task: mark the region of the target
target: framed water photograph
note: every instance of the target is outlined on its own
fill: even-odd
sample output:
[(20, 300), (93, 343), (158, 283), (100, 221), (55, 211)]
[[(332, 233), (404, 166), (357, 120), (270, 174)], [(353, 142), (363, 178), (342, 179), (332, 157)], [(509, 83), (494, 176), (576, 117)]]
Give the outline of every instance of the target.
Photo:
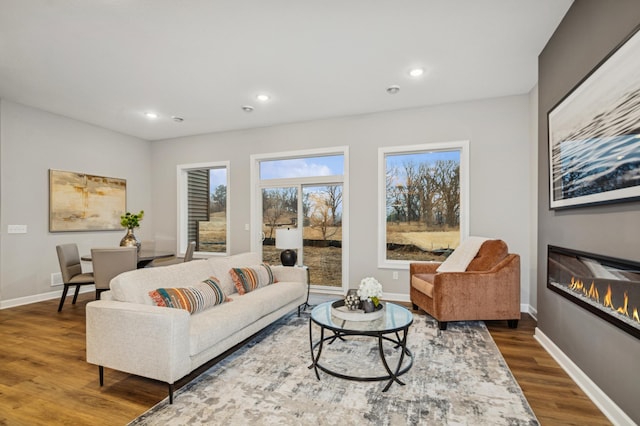
[(636, 31), (611, 53), (564, 98), (548, 112), (549, 163), (550, 185), (550, 209), (558, 209), (579, 206), (636, 200), (640, 198), (640, 32)]
[(122, 230), (120, 223), (120, 216), (126, 212), (126, 180), (117, 178), (105, 177), (67, 171), (49, 170), (49, 232), (89, 231)]

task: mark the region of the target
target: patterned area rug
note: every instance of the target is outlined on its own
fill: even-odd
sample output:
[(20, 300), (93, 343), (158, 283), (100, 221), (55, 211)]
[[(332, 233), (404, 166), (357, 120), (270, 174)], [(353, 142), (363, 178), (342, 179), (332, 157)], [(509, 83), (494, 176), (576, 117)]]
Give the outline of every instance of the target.
[[(381, 392), (386, 382), (362, 382), (340, 379), (319, 371), (321, 380), (317, 380), (313, 369), (307, 369), (311, 362), (309, 343), (309, 313), (298, 317), (294, 314), (287, 316), (261, 332), (246, 345), (176, 392), (173, 405), (169, 404), (167, 398), (133, 421), (131, 425), (395, 425), (535, 425), (539, 424), (484, 324), (480, 322), (450, 323), (447, 330), (439, 333), (435, 321), (423, 314), (414, 316), (414, 322), (409, 330), (407, 347), (414, 353), (414, 366), (401, 378), (407, 385), (393, 384), (387, 392)], [(384, 376), (384, 369), (380, 361), (376, 338), (356, 337), (324, 346), (321, 361), (333, 368), (343, 367), (350, 375), (371, 374), (370, 368)], [(384, 349), (391, 359), (397, 351), (389, 344)], [(314, 335), (319, 336), (319, 329), (314, 326)]]

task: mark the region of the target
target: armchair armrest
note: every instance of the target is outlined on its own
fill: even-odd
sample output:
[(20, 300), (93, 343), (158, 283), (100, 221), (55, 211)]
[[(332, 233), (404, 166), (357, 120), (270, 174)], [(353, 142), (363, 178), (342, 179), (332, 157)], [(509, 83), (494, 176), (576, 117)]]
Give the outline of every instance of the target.
[(184, 310), (107, 300), (89, 302), (86, 307), (86, 340), (87, 362), (101, 366), (166, 382), (171, 384), (188, 374), (191, 370), (189, 332), (190, 314)]
[(426, 273), (428, 274), (432, 274), (436, 273), (436, 269), (441, 265), (441, 262), (421, 262), (417, 263), (410, 263), (410, 276), (417, 274), (422, 274)]

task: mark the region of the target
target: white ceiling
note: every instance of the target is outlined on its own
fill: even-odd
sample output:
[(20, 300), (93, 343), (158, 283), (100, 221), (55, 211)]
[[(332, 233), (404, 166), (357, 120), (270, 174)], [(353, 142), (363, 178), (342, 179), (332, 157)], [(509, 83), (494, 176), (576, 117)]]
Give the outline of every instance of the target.
[[(0, 97), (149, 140), (439, 104), (492, 97), (528, 93), (537, 82), (537, 57), (572, 3), (566, 0), (147, 0), (0, 0)], [(427, 74), (419, 79), (411, 79), (406, 72), (413, 66), (425, 67)], [(254, 99), (260, 91), (273, 97), (266, 105)], [(161, 117), (152, 121), (143, 116), (146, 111), (156, 111)], [(385, 89), (391, 85), (400, 85), (400, 92), (390, 96)], [(240, 107), (251, 104), (256, 110), (247, 114)], [(170, 119), (173, 115), (185, 118), (181, 124)]]

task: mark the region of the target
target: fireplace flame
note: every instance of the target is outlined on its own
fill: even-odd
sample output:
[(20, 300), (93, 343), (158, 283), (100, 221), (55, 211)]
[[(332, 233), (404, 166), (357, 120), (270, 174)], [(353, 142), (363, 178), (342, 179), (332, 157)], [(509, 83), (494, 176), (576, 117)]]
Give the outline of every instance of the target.
[[(627, 290), (624, 293), (624, 302), (620, 307), (616, 308), (613, 303), (611, 285), (608, 284), (606, 293), (603, 298), (602, 305), (611, 309), (620, 314), (634, 319), (635, 321), (640, 322), (640, 315), (638, 311), (638, 307), (634, 307), (631, 316), (629, 313), (629, 298)], [(600, 296), (598, 290), (593, 280), (588, 290), (581, 280), (572, 277), (568, 288), (582, 294), (590, 299), (600, 303)]]
[(619, 307), (617, 310), (618, 313), (625, 315), (628, 317), (629, 316), (628, 307), (628, 294), (626, 290), (624, 293), (624, 301), (623, 306)]
[(587, 296), (592, 299), (599, 303), (600, 302), (599, 295), (597, 288), (595, 286), (595, 282), (592, 282), (588, 293)]
[(609, 285), (606, 293), (604, 297), (603, 304), (606, 307), (610, 307), (610, 308), (615, 310), (615, 307), (613, 306), (612, 299), (612, 293), (611, 286)]

